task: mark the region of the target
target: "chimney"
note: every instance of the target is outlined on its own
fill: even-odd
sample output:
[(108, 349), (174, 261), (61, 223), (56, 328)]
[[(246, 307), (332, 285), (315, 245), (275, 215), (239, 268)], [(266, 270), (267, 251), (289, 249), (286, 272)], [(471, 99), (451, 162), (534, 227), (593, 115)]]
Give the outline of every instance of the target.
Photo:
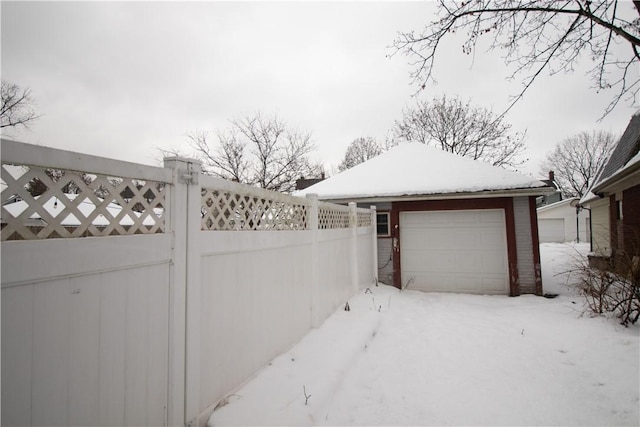
[(325, 177), (325, 172), (323, 172), (325, 171), (321, 172), (321, 179), (323, 179), (324, 181)]
[(549, 171), (548, 176), (549, 180), (553, 182), (555, 181), (554, 176), (554, 171)]

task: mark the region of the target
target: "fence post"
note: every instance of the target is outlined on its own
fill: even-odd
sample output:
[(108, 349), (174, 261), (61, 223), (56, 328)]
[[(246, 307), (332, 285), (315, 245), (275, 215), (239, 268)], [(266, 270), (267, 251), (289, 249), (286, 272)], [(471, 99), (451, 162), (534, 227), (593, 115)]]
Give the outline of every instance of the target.
[(201, 167), (201, 163), (195, 160), (176, 157), (164, 158), (164, 168), (172, 168), (172, 189), (169, 201), (170, 205), (169, 229), (172, 234), (172, 270), (169, 307), (169, 362), (168, 425), (196, 425), (199, 411), (199, 341), (200, 337), (199, 316), (200, 284), (199, 276), (200, 268), (200, 257), (198, 240), (200, 228), (200, 188), (198, 184)]
[(358, 290), (359, 286), (358, 257), (358, 228), (357, 209), (357, 205), (355, 202), (351, 202), (348, 204), (350, 212), (351, 243), (351, 269), (352, 273), (351, 275), (353, 290), (355, 294)]
[(319, 272), (320, 268), (319, 263), (319, 240), (318, 231), (319, 227), (318, 216), (319, 211), (318, 206), (318, 198), (317, 194), (309, 194), (306, 196), (309, 203), (308, 222), (309, 220), (309, 229), (311, 233), (311, 290), (310, 294), (311, 314), (311, 324), (313, 328), (317, 328), (320, 324), (320, 293)]
[(376, 285), (378, 285), (378, 260), (377, 237), (377, 208), (375, 205), (371, 205), (370, 208), (371, 212), (372, 242), (372, 271), (374, 279)]

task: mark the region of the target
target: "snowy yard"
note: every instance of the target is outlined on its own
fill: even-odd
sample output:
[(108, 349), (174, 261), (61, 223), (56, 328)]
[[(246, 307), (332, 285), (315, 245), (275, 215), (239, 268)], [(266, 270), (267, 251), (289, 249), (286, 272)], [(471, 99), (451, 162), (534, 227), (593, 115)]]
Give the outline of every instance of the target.
[(429, 294), (381, 286), (362, 291), (349, 301), (350, 311), (339, 310), (320, 327), (307, 335), (294, 347), (276, 359), (227, 399), (228, 403), (215, 411), (209, 422), (213, 426), (228, 425), (640, 425), (640, 349), (638, 325), (625, 328), (612, 318), (581, 316), (583, 301), (565, 284), (566, 278), (554, 275), (565, 270), (576, 250), (585, 254), (589, 245), (543, 244), (541, 248), (544, 292), (561, 294), (555, 299), (527, 296), (518, 297)]

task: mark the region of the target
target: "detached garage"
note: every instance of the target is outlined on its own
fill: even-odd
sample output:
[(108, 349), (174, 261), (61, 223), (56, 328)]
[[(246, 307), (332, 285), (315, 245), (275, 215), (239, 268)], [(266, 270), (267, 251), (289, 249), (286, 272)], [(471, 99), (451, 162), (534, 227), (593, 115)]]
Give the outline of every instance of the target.
[(551, 242), (565, 242), (565, 222), (564, 218), (538, 218), (539, 238), (540, 242), (544, 243)]
[(555, 191), (543, 182), (526, 176), (416, 143), (406, 143), (304, 190), (298, 194), (317, 194), (319, 199), (340, 203), (355, 202), (364, 207), (375, 206), (378, 213), (378, 254), (379, 280), (397, 287), (430, 292), (519, 295), (525, 293), (542, 294), (538, 236), (535, 202), (537, 196)]

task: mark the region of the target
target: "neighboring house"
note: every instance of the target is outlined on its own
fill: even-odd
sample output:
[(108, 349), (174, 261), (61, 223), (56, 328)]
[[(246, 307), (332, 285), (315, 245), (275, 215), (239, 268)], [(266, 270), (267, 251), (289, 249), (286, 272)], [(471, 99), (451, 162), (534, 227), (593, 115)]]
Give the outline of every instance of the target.
[(575, 241), (584, 242), (589, 242), (590, 236), (589, 211), (578, 207), (579, 198), (571, 198), (556, 202), (552, 204), (542, 206), (537, 209), (539, 239), (541, 243), (554, 242), (571, 242)]
[(308, 178), (302, 177), (296, 180), (296, 190), (302, 190), (324, 180), (325, 180), (325, 173), (321, 171), (321, 175), (320, 178)]
[(538, 196), (536, 200), (536, 207), (540, 208), (539, 207), (552, 204), (558, 202), (562, 200), (562, 194), (555, 180), (554, 171), (548, 171), (548, 179), (544, 180), (540, 180), (544, 183), (549, 187), (555, 188), (555, 192), (549, 194)]
[(319, 199), (339, 203), (355, 202), (364, 207), (375, 205), (377, 212), (379, 280), (397, 287), (424, 291), (519, 295), (525, 293), (542, 294), (542, 288), (535, 202), (537, 196), (551, 193), (555, 190), (532, 178), (417, 143), (406, 143), (306, 189), (298, 194), (317, 194)]
[(581, 199), (580, 204), (591, 210), (592, 235), (592, 254), (590, 261), (592, 265), (601, 265), (602, 259), (608, 262), (611, 258), (615, 264), (616, 257), (624, 253), (628, 255), (640, 255), (640, 109), (633, 116), (595, 183), (588, 194)]

